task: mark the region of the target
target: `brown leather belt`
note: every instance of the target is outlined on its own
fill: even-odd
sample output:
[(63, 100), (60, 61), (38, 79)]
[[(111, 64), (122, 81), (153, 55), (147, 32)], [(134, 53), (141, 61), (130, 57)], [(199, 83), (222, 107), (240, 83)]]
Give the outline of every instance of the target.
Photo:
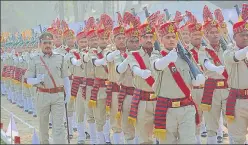
[(37, 90), (37, 91), (47, 93), (54, 94), (52, 93), (64, 92), (64, 87), (50, 88), (51, 89), (46, 88), (42, 88), (38, 87)]
[(151, 96), (155, 93), (153, 92), (149, 92), (141, 90), (140, 95), (140, 100), (143, 101), (154, 101), (158, 99), (156, 98), (151, 98)]
[(134, 92), (135, 87), (134, 89), (134, 87), (129, 87), (122, 85), (120, 87), (121, 91), (122, 89), (126, 90), (127, 95), (131, 95), (132, 96)]

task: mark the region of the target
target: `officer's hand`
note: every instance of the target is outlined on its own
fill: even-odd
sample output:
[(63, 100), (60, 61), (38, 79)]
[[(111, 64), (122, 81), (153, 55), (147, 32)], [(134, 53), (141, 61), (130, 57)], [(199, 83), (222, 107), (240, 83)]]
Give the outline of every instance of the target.
[(37, 78), (40, 82), (44, 82), (45, 76), (45, 74), (39, 74), (38, 73)]
[(216, 68), (216, 72), (221, 75), (222, 75), (223, 71), (224, 73), (225, 67), (226, 66), (219, 66)]
[(71, 56), (72, 58), (72, 54), (71, 53), (67, 53), (64, 57), (64, 58), (67, 62), (70, 58)]
[(120, 55), (120, 51), (118, 50), (116, 50), (113, 52), (115, 56)]
[(205, 76), (203, 74), (199, 74), (195, 77), (197, 78), (193, 80), (192, 83), (194, 86), (198, 86), (206, 84), (205, 83)]
[(147, 69), (142, 71), (142, 76), (140, 76), (144, 79), (146, 79), (151, 76), (151, 71)]
[(177, 49), (172, 49), (174, 50), (171, 50), (167, 56), (168, 56), (171, 62), (176, 62), (176, 61), (178, 57), (176, 50)]

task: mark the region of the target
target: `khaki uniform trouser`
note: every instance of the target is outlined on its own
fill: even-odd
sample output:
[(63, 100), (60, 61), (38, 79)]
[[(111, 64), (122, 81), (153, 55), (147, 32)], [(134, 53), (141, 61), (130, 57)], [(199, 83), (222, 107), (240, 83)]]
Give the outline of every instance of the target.
[(229, 133), (232, 137), (234, 145), (235, 144), (244, 144), (246, 140), (246, 136), (248, 133), (248, 99), (237, 99), (235, 109), (235, 118), (233, 122), (232, 123), (228, 123), (228, 131)]
[(135, 137), (135, 127), (128, 122), (128, 118), (130, 111), (131, 107), (132, 97), (131, 95), (127, 95), (124, 100), (123, 104), (122, 113), (122, 124), (121, 124), (123, 132), (124, 132), (125, 139), (128, 140), (133, 140)]
[[(211, 109), (209, 112), (205, 111), (204, 110), (203, 114), (205, 121), (208, 134), (209, 137), (215, 136), (217, 135), (217, 131), (219, 127), (219, 121), (221, 113), (221, 110), (223, 114), (225, 114), (226, 106), (226, 101), (229, 94), (229, 93), (228, 89), (216, 89), (214, 92), (212, 100), (212, 104)], [(225, 123), (225, 116), (223, 119)]]
[(85, 109), (86, 105), (85, 100), (82, 96), (82, 87), (80, 86), (77, 94), (76, 101), (76, 115), (77, 123), (80, 123), (84, 121), (84, 116), (86, 108)]
[(153, 134), (154, 120), (154, 116), (155, 112), (156, 104), (157, 101), (140, 101), (138, 108), (137, 120), (136, 127), (137, 136), (139, 136), (139, 143), (142, 144), (153, 144)]
[[(98, 100), (97, 101), (96, 108), (91, 108), (87, 107), (87, 122), (90, 123), (95, 123), (96, 121), (96, 128), (97, 132), (99, 132), (103, 131), (103, 126), (105, 125), (106, 121), (106, 92), (106, 88), (99, 88), (98, 97), (97, 95)], [(87, 106), (90, 99), (92, 87), (91, 86), (87, 86), (86, 91), (86, 100)]]
[(23, 87), (23, 93), (24, 97), (29, 98), (31, 98), (31, 94), (29, 88), (27, 88), (23, 85), (22, 89)]
[(119, 92), (113, 92), (112, 95), (112, 99), (110, 113), (110, 123), (111, 129), (112, 129), (114, 133), (121, 133), (122, 131), (121, 124), (121, 120), (117, 120), (116, 117), (116, 115), (118, 111), (118, 96)]
[[(200, 119), (200, 123), (202, 122), (203, 112), (204, 111), (200, 110), (200, 106), (203, 94), (203, 89), (193, 89), (191, 93), (193, 100), (196, 104), (197, 106)], [(201, 130), (200, 132), (201, 126), (199, 125), (197, 126), (196, 127), (196, 135), (200, 135), (200, 134)]]
[(192, 105), (187, 106), (178, 108), (169, 108), (167, 112), (166, 121), (166, 139), (164, 140), (160, 140), (160, 144), (195, 144), (196, 141), (195, 134), (196, 127), (195, 118), (196, 111), (194, 106)]
[(43, 93), (39, 92), (37, 95), (37, 109), (39, 121), (39, 135), (40, 143), (43, 144), (49, 144), (48, 123), (49, 125), (49, 115), (51, 112), (51, 116), (53, 121), (53, 130), (52, 128), (53, 142), (55, 144), (63, 144), (67, 143), (65, 139), (65, 134), (64, 119), (63, 121), (64, 115), (64, 110), (65, 106), (64, 101), (64, 94), (63, 92), (52, 94), (47, 93)]
[[(73, 116), (73, 112), (75, 112), (75, 103), (76, 105), (75, 99), (70, 99), (68, 104), (67, 107), (68, 117), (72, 117)], [(70, 81), (71, 87), (72, 85), (72, 81)]]

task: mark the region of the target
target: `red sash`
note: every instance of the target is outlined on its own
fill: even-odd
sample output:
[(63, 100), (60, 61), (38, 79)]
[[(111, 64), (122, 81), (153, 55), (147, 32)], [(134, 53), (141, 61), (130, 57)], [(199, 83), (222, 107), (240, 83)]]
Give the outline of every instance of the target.
[[(143, 70), (147, 69), (143, 59), (140, 55), (139, 52), (132, 52), (132, 54), (136, 60), (139, 64), (140, 68)], [(155, 81), (153, 77), (151, 76), (146, 79), (145, 80), (150, 87), (152, 87), (152, 85), (153, 85)]]
[[(194, 49), (189, 50), (192, 52), (194, 60), (195, 60), (198, 65), (199, 63), (199, 59), (197, 51)], [(202, 71), (203, 69), (202, 64), (200, 67)]]
[[(171, 62), (168, 67), (169, 67), (170, 71), (171, 71), (172, 75), (178, 86), (182, 91), (184, 93), (186, 97), (189, 97), (190, 95), (190, 90), (185, 83), (182, 77), (178, 71), (174, 72), (172, 71), (173, 69), (171, 68), (176, 68), (175, 64)], [(161, 51), (161, 54), (163, 57), (167, 55), (168, 53), (164, 51)]]
[[(207, 48), (204, 50), (206, 50), (213, 60), (215, 65), (217, 65), (221, 64), (220, 60), (218, 56), (215, 52), (213, 52), (215, 51)], [(225, 79), (228, 79), (228, 75), (226, 70), (226, 68), (222, 74), (223, 77), (225, 77)]]
[(81, 59), (80, 58), (80, 54), (76, 52), (73, 52), (73, 53), (77, 60)]
[(68, 54), (71, 49), (69, 48), (67, 48), (65, 49)]

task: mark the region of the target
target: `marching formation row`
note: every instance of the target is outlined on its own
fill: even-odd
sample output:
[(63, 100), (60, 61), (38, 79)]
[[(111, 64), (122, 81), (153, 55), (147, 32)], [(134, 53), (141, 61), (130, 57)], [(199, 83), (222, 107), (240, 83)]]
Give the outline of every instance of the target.
[[(145, 9), (147, 20), (142, 24), (137, 16), (128, 12), (124, 13), (123, 17), (118, 13), (118, 26), (114, 28), (112, 18), (103, 13), (97, 23), (92, 16), (88, 19), (84, 29), (75, 36), (75, 32), (69, 28), (65, 21), (56, 20), (39, 38), (39, 46), (33, 45), (29, 41), (20, 45), (9, 45), (10, 41), (2, 44), (1, 48), (1, 69), (2, 93), (7, 94), (8, 99), (34, 116), (39, 118), (40, 142), (48, 145), (48, 131), (49, 119), (53, 129), (53, 140), (55, 144), (67, 143), (64, 124), (66, 121), (67, 125), (68, 142), (73, 136), (73, 115), (76, 111), (76, 118), (79, 144), (85, 143), (86, 137), (89, 134), (91, 144), (101, 144), (110, 143), (110, 128), (113, 132), (112, 144), (151, 144), (155, 143), (166, 144), (201, 144), (201, 136), (207, 137), (207, 144), (215, 144), (222, 142), (223, 132), (218, 133), (218, 129), (225, 125), (228, 129), (229, 143), (242, 144), (246, 143), (248, 112), (248, 4), (243, 4), (239, 22), (233, 23), (233, 39), (229, 36), (226, 23), (220, 9), (214, 11), (215, 19), (206, 5), (203, 10), (203, 24), (199, 23), (193, 14), (187, 10), (185, 16), (178, 12), (173, 20), (158, 11), (149, 16), (149, 12)], [(182, 25), (184, 17), (189, 19)], [(87, 134), (86, 132), (86, 121), (88, 125)], [(221, 118), (224, 122), (218, 123)]]

